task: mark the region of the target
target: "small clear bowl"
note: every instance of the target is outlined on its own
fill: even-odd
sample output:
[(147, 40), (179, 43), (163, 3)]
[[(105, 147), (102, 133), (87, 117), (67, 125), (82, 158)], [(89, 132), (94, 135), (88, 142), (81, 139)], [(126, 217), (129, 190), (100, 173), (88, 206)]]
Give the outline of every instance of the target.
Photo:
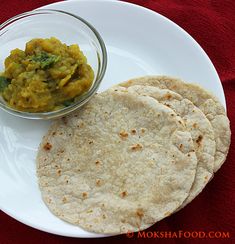
[(34, 38), (46, 38), (55, 37), (67, 45), (78, 44), (83, 53), (87, 58), (88, 64), (90, 64), (94, 71), (95, 77), (92, 85), (89, 91), (78, 97), (77, 101), (67, 107), (55, 111), (34, 113), (18, 111), (8, 106), (1, 96), (0, 101), (0, 108), (14, 115), (29, 119), (49, 119), (61, 117), (71, 112), (85, 104), (96, 92), (105, 74), (107, 63), (107, 54), (105, 45), (100, 35), (94, 27), (85, 20), (80, 17), (64, 11), (48, 9), (40, 9), (20, 14), (8, 20), (0, 25), (0, 72), (4, 70), (4, 61), (7, 56), (9, 56), (11, 50), (18, 48), (24, 50), (26, 42)]

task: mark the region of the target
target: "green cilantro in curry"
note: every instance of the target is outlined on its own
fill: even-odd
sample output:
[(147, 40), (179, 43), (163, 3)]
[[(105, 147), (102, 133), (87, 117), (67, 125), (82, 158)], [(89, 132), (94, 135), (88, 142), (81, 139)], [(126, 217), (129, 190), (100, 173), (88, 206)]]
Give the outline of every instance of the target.
[(49, 53), (43, 51), (33, 56), (31, 60), (35, 62), (39, 63), (41, 69), (45, 69), (48, 68), (58, 61), (60, 57), (55, 55), (53, 55)]
[(53, 37), (49, 39), (34, 39), (26, 43), (25, 51), (18, 49), (12, 50), (10, 56), (7, 57), (5, 61), (5, 70), (0, 76), (0, 92), (5, 101), (12, 107), (20, 111), (35, 112), (44, 112), (56, 110), (66, 106), (71, 105), (76, 97), (88, 91), (92, 84), (94, 77), (94, 73), (78, 45), (75, 44), (68, 46), (62, 43), (57, 39)]
[(6, 87), (10, 84), (10, 80), (3, 76), (0, 76), (0, 92), (3, 92)]

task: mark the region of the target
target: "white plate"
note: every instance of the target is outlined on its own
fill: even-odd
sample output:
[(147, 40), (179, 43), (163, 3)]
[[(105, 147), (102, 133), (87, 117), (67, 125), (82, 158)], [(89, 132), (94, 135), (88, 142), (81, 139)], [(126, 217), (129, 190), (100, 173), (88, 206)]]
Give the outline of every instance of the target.
[[(67, 1), (49, 5), (49, 8), (61, 9), (78, 15), (84, 18), (92, 24), (100, 33), (106, 43), (108, 54), (108, 63), (107, 72), (102, 83), (101, 90), (105, 89), (116, 83), (135, 77), (150, 74), (164, 74), (176, 76), (191, 82), (197, 82), (215, 94), (225, 106), (225, 100), (223, 90), (219, 78), (213, 65), (208, 57), (202, 49), (187, 33), (178, 26), (166, 18), (152, 11), (135, 5), (117, 1)], [(75, 237), (89, 237), (102, 236), (87, 232), (77, 227), (64, 222), (54, 216), (49, 211), (41, 199), (40, 193), (35, 172), (35, 158), (41, 138), (49, 126), (49, 122), (35, 121), (26, 120), (14, 117), (0, 110), (0, 206), (3, 211), (14, 218), (28, 225), (41, 230), (61, 235)]]

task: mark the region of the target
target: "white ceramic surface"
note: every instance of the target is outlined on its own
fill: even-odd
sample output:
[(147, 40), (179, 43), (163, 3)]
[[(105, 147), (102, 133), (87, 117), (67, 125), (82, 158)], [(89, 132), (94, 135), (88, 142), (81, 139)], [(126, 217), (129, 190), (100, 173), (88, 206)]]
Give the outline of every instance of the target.
[[(221, 102), (225, 105), (225, 100), (223, 90), (219, 78), (213, 65), (208, 57), (202, 49), (185, 31), (168, 19), (150, 10), (128, 3), (116, 1), (68, 1), (56, 3), (46, 6), (47, 8), (64, 10), (80, 16), (90, 22), (99, 32), (103, 38), (106, 44), (108, 53), (108, 64), (107, 71), (102, 84), (100, 90), (104, 90), (114, 84), (134, 77), (153, 74), (163, 74), (176, 76), (191, 82), (196, 82), (212, 92), (219, 98)], [(15, 117), (0, 110), (0, 208), (9, 215), (18, 220), (28, 225), (41, 230), (65, 236), (80, 237), (99, 237), (103, 236), (87, 232), (77, 227), (64, 222), (51, 214), (41, 199), (40, 192), (37, 183), (35, 163), (35, 157), (37, 152), (37, 148), (44, 133), (46, 132), (50, 122), (46, 121), (31, 121)]]

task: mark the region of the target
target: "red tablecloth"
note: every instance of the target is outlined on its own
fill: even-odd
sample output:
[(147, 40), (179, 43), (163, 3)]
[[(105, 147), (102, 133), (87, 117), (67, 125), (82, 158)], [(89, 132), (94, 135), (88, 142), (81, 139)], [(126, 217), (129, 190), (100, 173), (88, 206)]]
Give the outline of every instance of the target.
[[(235, 2), (231, 0), (130, 0), (130, 2), (144, 6), (164, 15), (175, 22), (182, 27), (195, 38), (208, 54), (215, 66), (222, 81), (226, 96), (228, 111), (228, 115), (231, 121), (231, 125), (232, 133), (235, 132)], [(215, 243), (235, 243), (235, 214), (234, 210), (235, 204), (235, 164), (235, 142), (233, 137), (229, 154), (227, 160), (220, 170), (202, 193), (194, 201), (181, 211), (171, 216), (150, 228), (148, 231), (172, 231), (172, 236), (174, 231), (203, 231), (207, 232), (212, 231), (217, 232), (222, 231), (229, 232), (231, 238), (219, 239), (215, 238), (211, 239), (204, 239)], [(0, 211), (0, 244), (21, 243), (87, 243), (92, 240), (61, 237), (36, 230), (20, 223)], [(0, 23), (11, 17), (22, 12), (33, 9), (40, 6), (55, 2), (55, 0), (0, 0)], [(182, 243), (201, 242), (203, 239), (171, 238), (166, 239), (144, 238), (128, 238), (124, 235), (110, 238), (93, 240), (99, 242), (108, 241), (113, 243), (122, 242), (141, 242), (145, 241), (161, 243)], [(151, 232), (147, 237), (151, 237)]]

